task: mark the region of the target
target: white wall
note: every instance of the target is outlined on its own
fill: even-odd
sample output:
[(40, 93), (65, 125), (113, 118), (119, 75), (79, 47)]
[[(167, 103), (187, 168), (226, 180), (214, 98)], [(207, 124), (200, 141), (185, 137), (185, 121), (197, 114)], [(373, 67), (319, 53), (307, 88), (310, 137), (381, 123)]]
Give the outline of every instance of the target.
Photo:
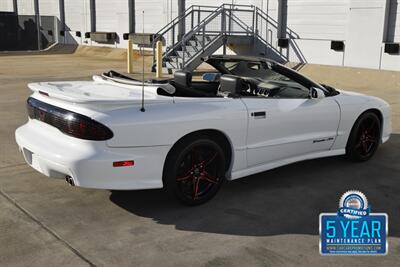
[(59, 1), (57, 0), (40, 0), (39, 5), (39, 9), (40, 15), (47, 16), (55, 16), (59, 17)]
[[(162, 1), (156, 0), (135, 0), (136, 18), (136, 32), (142, 32), (143, 20), (143, 16), (142, 12), (145, 11), (144, 18), (144, 32), (156, 32), (164, 26), (168, 21), (167, 14), (170, 14), (167, 9), (167, 5), (168, 1), (166, 0)], [(177, 9), (177, 1), (176, 3), (176, 11)]]
[(13, 9), (13, 0), (1, 0), (0, 3), (0, 12), (11, 12), (15, 11)]
[(104, 0), (96, 0), (96, 30), (99, 31), (116, 32), (123, 33), (129, 31), (129, 27), (128, 23), (129, 19), (128, 5), (128, 1), (124, 0), (116, 0), (112, 1)]
[[(89, 0), (83, 0), (77, 1), (65, 0), (64, 2), (65, 16), (66, 34), (64, 38), (62, 38), (64, 43), (73, 43), (82, 44), (84, 37), (85, 32), (90, 32), (90, 15)], [(83, 37), (76, 37), (75, 32), (80, 31)]]
[(346, 30), (348, 6), (348, 0), (289, 0), (287, 4), (287, 26), (297, 34), (298, 34), (301, 39), (311, 39), (344, 40)]
[(21, 15), (34, 15), (34, 1), (32, 0), (18, 0), (18, 14)]
[(65, 14), (65, 23), (68, 29), (72, 31), (82, 31), (83, 33), (86, 31), (90, 31), (90, 26), (89, 5), (89, 1), (87, 0), (82, 0), (80, 1), (66, 1), (64, 2)]
[[(257, 24), (258, 31), (261, 36), (269, 41), (273, 48), (292, 61), (314, 63), (400, 70), (400, 55), (392, 55), (384, 53), (384, 42), (400, 42), (400, 13), (399, 0), (286, 0), (287, 6), (286, 11), (287, 27), (292, 33), (289, 49), (278, 48), (278, 34), (272, 23), (266, 25), (264, 21)], [(119, 42), (111, 47), (126, 47), (126, 43), (123, 39), (123, 33), (129, 32), (128, 0), (96, 0), (96, 20), (97, 31), (104, 31), (117, 32), (119, 36)], [(178, 15), (178, 0), (135, 0), (136, 16), (136, 32), (142, 32), (142, 11), (145, 10), (145, 18), (144, 31), (151, 34), (156, 32)], [(90, 32), (90, 15), (89, 0), (65, 0), (65, 19), (68, 32), (64, 38), (60, 38), (60, 42), (93, 45), (104, 45), (94, 43), (84, 37), (85, 32)], [(218, 6), (224, 3), (230, 3), (248, 5), (255, 5), (268, 14), (273, 20), (278, 21), (278, 0), (186, 0), (186, 9), (192, 5), (203, 5)], [(53, 15), (59, 17), (58, 0), (39, 0), (40, 4), (39, 8), (41, 15)], [(18, 0), (18, 10), (20, 15), (34, 15), (34, 0)], [(330, 49), (330, 40), (343, 40), (345, 44), (345, 52), (338, 52)], [(13, 11), (13, 0), (0, 0), (0, 10), (7, 11)], [(387, 24), (385, 29), (386, 2), (389, 6)], [(82, 37), (75, 37), (75, 31), (81, 31)], [(251, 16), (241, 18), (250, 23)], [(190, 25), (186, 25), (186, 29), (190, 29)]]
[(355, 67), (378, 68), (380, 67), (381, 50), (384, 33), (385, 15), (386, 1), (384, 0), (365, 1), (355, 0), (351, 0), (350, 5), (348, 25), (346, 40), (346, 48), (345, 65)]

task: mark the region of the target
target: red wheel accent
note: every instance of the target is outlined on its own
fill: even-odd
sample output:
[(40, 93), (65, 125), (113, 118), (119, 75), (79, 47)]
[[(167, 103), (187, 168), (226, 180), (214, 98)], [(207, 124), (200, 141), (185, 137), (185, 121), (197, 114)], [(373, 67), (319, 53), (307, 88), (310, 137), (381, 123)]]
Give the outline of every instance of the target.
[(355, 147), (358, 152), (362, 156), (368, 156), (375, 148), (379, 141), (379, 128), (377, 124), (376, 120), (371, 119), (367, 119), (361, 123), (360, 129), (358, 133), (357, 140)]
[(191, 198), (193, 201), (201, 198), (207, 194), (213, 186), (217, 186), (219, 182), (218, 167), (218, 160), (222, 156), (211, 146), (202, 145), (194, 148), (184, 156), (182, 162), (179, 163), (179, 167), (177, 173), (176, 182), (186, 196)]

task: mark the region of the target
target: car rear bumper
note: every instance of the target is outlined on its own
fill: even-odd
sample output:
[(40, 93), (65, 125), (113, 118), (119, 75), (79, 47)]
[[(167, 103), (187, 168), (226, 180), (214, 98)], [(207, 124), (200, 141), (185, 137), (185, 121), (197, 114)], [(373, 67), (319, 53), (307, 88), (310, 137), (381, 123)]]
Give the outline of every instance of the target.
[[(15, 135), (17, 144), (24, 157), (26, 162), (33, 168), (46, 176), (65, 179), (68, 176), (72, 177), (73, 181), (76, 186), (91, 188), (124, 190), (137, 189), (162, 188), (162, 171), (165, 158), (169, 150), (169, 146), (140, 147), (128, 148), (111, 148), (107, 146), (105, 141), (91, 141), (83, 140), (68, 136), (62, 133), (57, 129), (53, 127), (36, 120), (29, 120), (29, 122), (17, 129)], [(134, 166), (122, 167), (113, 167), (114, 161), (134, 160)]]

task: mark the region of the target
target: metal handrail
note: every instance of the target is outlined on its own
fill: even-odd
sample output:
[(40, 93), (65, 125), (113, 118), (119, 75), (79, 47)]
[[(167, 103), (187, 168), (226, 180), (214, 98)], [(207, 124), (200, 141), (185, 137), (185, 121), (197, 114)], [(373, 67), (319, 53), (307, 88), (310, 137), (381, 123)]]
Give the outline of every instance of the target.
[[(212, 12), (209, 14), (211, 14), (218, 8), (217, 6), (199, 5), (192, 5), (184, 11), (183, 15), (179, 16), (174, 19), (153, 35), (154, 37), (152, 42), (153, 54), (153, 62), (155, 62), (155, 46), (157, 42), (157, 41), (162, 40), (163, 36), (168, 32), (172, 30), (173, 34), (174, 34), (175, 27), (180, 21), (185, 19), (194, 12)], [(171, 50), (173, 50), (179, 42), (175, 43), (177, 44), (173, 44), (173, 46)], [(167, 53), (163, 53), (164, 56)]]
[[(232, 20), (237, 23), (239, 27), (240, 27), (247, 33), (253, 34), (253, 30), (252, 27), (250, 27), (245, 23), (238, 17), (235, 15), (231, 13), (228, 13), (229, 10), (222, 9), (222, 12), (226, 13), (223, 15), (230, 17), (231, 17)], [(204, 46), (204, 42), (202, 46), (202, 50), (197, 51), (194, 55), (192, 55), (190, 59), (187, 61), (186, 62), (188, 64), (209, 46), (213, 43), (211, 42), (205, 45)], [(214, 41), (221, 37), (221, 36), (226, 35), (226, 32), (218, 31), (221, 33), (215, 37)], [(183, 64), (182, 64), (184, 67), (185, 63), (185, 62), (183, 59)], [(203, 28), (208, 24), (206, 24), (201, 27)], [(210, 22), (211, 22), (211, 20), (207, 21)], [(191, 38), (187, 39), (190, 40), (190, 39)], [(204, 41), (204, 36), (203, 39)]]
[[(223, 5), (222, 5), (216, 9), (205, 18), (201, 21), (201, 23), (197, 25), (190, 31), (183, 36), (181, 41), (179, 41), (172, 46), (169, 51), (166, 51), (163, 55), (163, 56), (167, 56), (170, 53), (174, 51), (174, 49), (175, 49), (180, 46), (184, 47), (186, 42), (192, 38), (194, 34), (199, 32), (203, 26), (205, 27), (211, 20), (220, 14), (222, 9), (221, 10), (217, 10), (223, 7)], [(184, 52), (183, 55), (185, 54), (185, 51), (182, 52)], [(189, 38), (187, 37), (190, 36)]]
[[(212, 20), (220, 14), (221, 14), (224, 9), (223, 8), (224, 5), (222, 5), (219, 7), (205, 18), (204, 18), (202, 22), (195, 27), (188, 33), (183, 36), (181, 41), (180, 44), (183, 50), (182, 65), (183, 69), (185, 65), (185, 64), (186, 42), (192, 38), (194, 34), (198, 33), (201, 30), (203, 30), (202, 49), (203, 51), (205, 47), (205, 35), (204, 37), (205, 28)], [(179, 45), (179, 44), (180, 43), (176, 44)]]
[[(256, 14), (258, 15), (270, 24), (272, 24), (277, 30), (278, 26), (278, 22), (272, 18), (264, 11), (257, 7), (256, 8)], [(299, 38), (298, 34), (297, 34), (292, 30), (289, 28), (285, 29), (288, 31), (290, 37), (293, 38)]]
[[(252, 5), (234, 4), (223, 4), (219, 6), (211, 6), (193, 5), (186, 9), (183, 15), (176, 17), (156, 33), (153, 40), (153, 51), (156, 42), (164, 37), (172, 31), (172, 43), (163, 54), (163, 59), (179, 50), (183, 52), (181, 56), (182, 63), (181, 67), (185, 69), (186, 63), (189, 63), (211, 45), (214, 41), (219, 39), (222, 35), (249, 34), (259, 39), (273, 49), (276, 50), (268, 41), (268, 34), (272, 35), (272, 31), (267, 27), (270, 25), (274, 28), (278, 28), (278, 23), (265, 12), (256, 6)], [(191, 14), (191, 22), (192, 28), (182, 36), (178, 35), (176, 42), (176, 26), (184, 20), (186, 21)], [(202, 41), (199, 41), (199, 49), (195, 49), (193, 54), (187, 54), (186, 49), (187, 44), (196, 34), (203, 35)], [(206, 27), (213, 22), (221, 14), (221, 21), (219, 30), (210, 29), (206, 32)], [(266, 21), (266, 39), (258, 33), (258, 23)], [(245, 22), (235, 14), (243, 14), (243, 12), (249, 12), (253, 17), (252, 22)], [(215, 35), (215, 40), (206, 42), (206, 35)], [(290, 37), (297, 37), (296, 33), (289, 29), (287, 29)], [(203, 15), (205, 12), (210, 13), (200, 21), (201, 12)], [(237, 26), (240, 28), (232, 31), (231, 28)], [(197, 23), (195, 20), (195, 15), (197, 18)], [(233, 21), (236, 26), (232, 26)], [(178, 60), (178, 66), (181, 64)]]
[(213, 11), (215, 12), (210, 13), (207, 17), (203, 19), (201, 23), (197, 25), (190, 31), (182, 37), (182, 41), (185, 41), (185, 39), (189, 40), (194, 34), (196, 31), (197, 33), (199, 29), (205, 26), (209, 23), (217, 16), (223, 11), (223, 5), (222, 5)]
[[(180, 16), (175, 17), (174, 19), (167, 24), (156, 33), (154, 34), (157, 36), (162, 35), (168, 31), (170, 29), (165, 29), (171, 27), (171, 25), (175, 25), (177, 24), (176, 22), (184, 18), (188, 15), (193, 11), (195, 7), (196, 7), (200, 8), (195, 11), (201, 10), (199, 9), (202, 8), (218, 8), (215, 6), (206, 6), (196, 5), (192, 5), (184, 11), (184, 13)], [(162, 32), (164, 33), (161, 33)]]
[[(251, 32), (249, 33), (254, 33), (254, 25), (251, 27), (249, 26), (238, 17), (235, 15), (231, 13), (227, 16), (230, 16), (235, 19), (233, 20), (238, 23), (239, 26), (245, 30), (246, 30), (246, 33)], [(242, 25), (239, 24), (241, 23)], [(252, 30), (249, 30), (250, 29)]]

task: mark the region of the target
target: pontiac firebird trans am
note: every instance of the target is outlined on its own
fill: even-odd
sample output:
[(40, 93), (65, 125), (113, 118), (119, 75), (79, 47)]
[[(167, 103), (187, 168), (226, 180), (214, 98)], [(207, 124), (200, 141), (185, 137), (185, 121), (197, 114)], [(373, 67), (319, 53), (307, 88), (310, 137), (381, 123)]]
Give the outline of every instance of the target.
[(298, 161), (343, 154), (353, 161), (365, 161), (371, 158), (380, 144), (388, 141), (391, 131), (391, 118), (389, 104), (378, 98), (336, 89), (313, 81), (292, 70), (265, 58), (233, 56), (211, 56), (203, 60), (214, 68), (213, 72), (205, 73), (200, 81), (192, 81), (192, 73), (176, 71), (173, 79), (162, 81), (141, 82), (112, 71), (93, 77), (93, 81), (59, 82), (44, 82), (28, 84), (33, 93), (26, 102), (30, 121), (16, 130), (16, 141), (27, 163), (38, 171), (48, 176), (65, 179), (69, 184), (83, 187), (120, 190), (164, 188), (186, 204), (193, 205), (203, 203), (215, 195), (225, 180), (232, 180)]

